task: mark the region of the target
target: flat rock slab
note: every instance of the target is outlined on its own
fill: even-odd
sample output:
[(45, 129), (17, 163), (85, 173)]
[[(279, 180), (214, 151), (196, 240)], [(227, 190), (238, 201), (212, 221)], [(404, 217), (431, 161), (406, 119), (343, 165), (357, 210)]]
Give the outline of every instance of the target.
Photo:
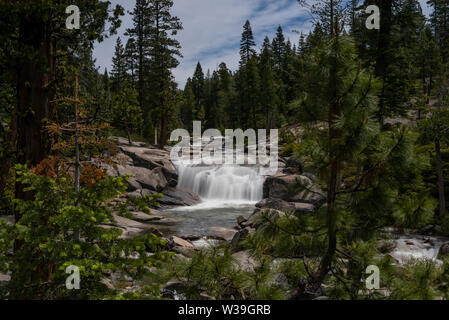
[(153, 148), (134, 147), (128, 146), (120, 146), (121, 150), (127, 155), (131, 157), (136, 165), (145, 167), (149, 169), (153, 169), (159, 167), (164, 167), (169, 170), (175, 170), (175, 169), (170, 160), (170, 152), (164, 149), (164, 150)]
[(147, 229), (148, 227), (148, 226), (140, 222), (136, 221), (114, 214), (114, 218), (118, 226), (125, 228), (129, 227), (143, 229)]
[(164, 197), (158, 200), (159, 203), (164, 206), (192, 206), (201, 202), (201, 200), (199, 196), (191, 191), (179, 188), (167, 187), (162, 192)]
[[(108, 139), (115, 141), (122, 145), (129, 145), (129, 141), (127, 138), (114, 136), (110, 136)], [(131, 145), (137, 147), (142, 147), (146, 146), (146, 144), (145, 142), (141, 142), (131, 141)]]
[(314, 213), (315, 207), (313, 204), (302, 202), (288, 202), (278, 198), (268, 198), (263, 200), (256, 204), (256, 207), (262, 209), (273, 209), (285, 212), (310, 213)]
[(228, 228), (218, 227), (212, 227), (208, 230), (214, 232), (215, 236), (226, 241), (231, 241), (236, 233), (237, 233), (237, 230), (232, 229)]
[(134, 180), (131, 180), (130, 187), (133, 188), (139, 188), (141, 186), (155, 191), (159, 191), (167, 186), (167, 181), (163, 173), (159, 170), (150, 170), (146, 168), (141, 167), (127, 166), (117, 165), (117, 171), (119, 176), (125, 176), (129, 175), (133, 176)]
[(133, 211), (134, 212), (130, 212), (130, 213), (134, 220), (138, 221), (139, 222), (150, 222), (157, 221), (163, 219), (163, 217), (154, 215), (155, 214), (147, 214), (143, 212)]
[(171, 239), (175, 246), (177, 246), (190, 249), (195, 249), (195, 246), (191, 243), (188, 241), (183, 239), (176, 236), (172, 236)]
[(165, 217), (161, 217), (161, 219), (157, 220), (155, 220), (151, 221), (152, 224), (157, 225), (171, 226), (176, 225), (182, 222), (184, 220), (180, 219), (170, 218)]

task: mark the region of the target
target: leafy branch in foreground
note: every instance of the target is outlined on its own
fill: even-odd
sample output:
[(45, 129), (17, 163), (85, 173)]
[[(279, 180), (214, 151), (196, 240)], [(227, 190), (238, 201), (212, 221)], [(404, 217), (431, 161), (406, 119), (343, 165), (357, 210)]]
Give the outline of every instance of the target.
[[(0, 288), (0, 294), (3, 298), (40, 299), (62, 299), (74, 297), (81, 299), (95, 299), (115, 296), (118, 292), (105, 286), (104, 279), (117, 272), (135, 279), (153, 275), (150, 269), (170, 260), (171, 253), (163, 251), (165, 241), (152, 234), (148, 234), (132, 239), (122, 239), (122, 229), (114, 227), (113, 208), (106, 206), (105, 202), (116, 197), (126, 190), (127, 184), (124, 178), (107, 177), (75, 193), (70, 176), (60, 175), (55, 178), (37, 175), (29, 172), (25, 166), (17, 165), (16, 168), (19, 182), (26, 186), (26, 191), (34, 194), (33, 200), (27, 201), (19, 199), (14, 200), (15, 208), (21, 215), (20, 221), (11, 227), (0, 221), (0, 271), (4, 273), (12, 272), (12, 280), (5, 286)], [(66, 268), (71, 265), (78, 266), (80, 273), (80, 290), (69, 291), (64, 284), (67, 277)], [(155, 285), (151, 291), (144, 293), (152, 298), (159, 298), (159, 287)], [(74, 229), (79, 232), (79, 242), (73, 236)]]

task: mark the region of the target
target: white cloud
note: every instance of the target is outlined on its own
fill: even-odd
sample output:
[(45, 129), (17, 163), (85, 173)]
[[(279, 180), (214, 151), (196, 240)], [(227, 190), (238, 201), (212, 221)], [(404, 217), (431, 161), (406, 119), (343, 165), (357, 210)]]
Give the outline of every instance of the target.
[[(177, 37), (181, 44), (184, 58), (180, 59), (180, 66), (173, 73), (181, 88), (184, 86), (186, 79), (192, 75), (198, 61), (202, 64), (204, 71), (216, 69), (221, 62), (225, 62), (230, 70), (235, 70), (238, 66), (239, 57), (238, 48), (244, 23), (249, 18), (259, 48), (266, 34), (272, 39), (279, 24), (283, 27), (285, 36), (290, 39), (293, 43), (297, 43), (299, 35), (293, 32), (293, 29), (306, 32), (310, 29), (310, 16), (306, 10), (298, 5), (297, 0), (174, 0), (173, 14), (179, 17), (183, 24), (184, 30), (180, 31)], [(110, 70), (116, 37), (115, 36), (96, 46), (94, 55), (97, 59), (97, 65), (103, 68), (106, 67)], [(128, 11), (132, 11), (135, 0), (111, 0), (112, 4), (121, 4)], [(124, 31), (132, 25), (131, 17), (127, 14), (122, 20), (122, 26), (118, 34), (123, 35)], [(425, 4), (426, 0), (420, 0), (426, 14), (430, 11)]]
[(174, 12), (183, 21), (184, 29), (180, 33), (178, 38), (183, 46), (184, 59), (174, 73), (178, 82), (183, 85), (188, 77), (192, 75), (198, 61), (202, 64), (204, 71), (216, 69), (220, 62), (225, 62), (230, 69), (235, 70), (238, 66), (239, 57), (238, 48), (244, 23), (249, 18), (258, 46), (266, 35), (273, 36), (279, 24), (283, 25), (286, 37), (290, 37), (292, 41), (297, 42), (299, 36), (289, 29), (307, 29), (299, 23), (292, 22), (305, 16), (304, 10), (298, 4), (296, 0), (278, 0), (274, 1), (260, 0), (206, 0), (191, 0), (189, 1), (179, 1), (175, 3)]

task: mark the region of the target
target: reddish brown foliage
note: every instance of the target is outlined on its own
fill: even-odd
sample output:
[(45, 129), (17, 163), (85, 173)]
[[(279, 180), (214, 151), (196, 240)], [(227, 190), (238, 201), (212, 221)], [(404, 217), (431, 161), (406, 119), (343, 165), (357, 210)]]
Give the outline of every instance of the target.
[(63, 164), (61, 160), (57, 157), (51, 156), (53, 157), (46, 158), (41, 161), (36, 167), (30, 170), (30, 173), (46, 177), (51, 177), (49, 178), (55, 179), (57, 178), (63, 166)]
[(101, 169), (95, 166), (88, 164), (83, 164), (81, 170), (80, 183), (83, 185), (87, 186), (91, 186), (95, 184), (99, 181), (105, 179), (107, 176), (105, 172)]

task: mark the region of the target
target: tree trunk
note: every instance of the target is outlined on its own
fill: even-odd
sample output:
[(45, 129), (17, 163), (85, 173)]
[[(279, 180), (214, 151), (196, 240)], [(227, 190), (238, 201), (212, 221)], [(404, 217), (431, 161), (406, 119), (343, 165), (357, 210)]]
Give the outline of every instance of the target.
[[(50, 142), (43, 129), (44, 121), (53, 119), (53, 108), (50, 102), (54, 99), (55, 93), (55, 89), (53, 83), (56, 77), (56, 39), (52, 36), (51, 25), (31, 20), (22, 20), (20, 30), (20, 38), (25, 49), (31, 47), (37, 55), (33, 57), (26, 57), (18, 63), (17, 92), (18, 99), (17, 104), (17, 121), (18, 135), (17, 140), (18, 158), (18, 162), (22, 164), (26, 164), (34, 166), (40, 163), (50, 152)], [(24, 192), (21, 184), (16, 184), (16, 197), (20, 199), (31, 200), (31, 194), (28, 192)], [(16, 212), (16, 222), (20, 219)]]
[(437, 181), (439, 197), (439, 217), (442, 218), (445, 216), (445, 198), (444, 181), (442, 165), (441, 151), (440, 142), (441, 141), (437, 140), (435, 142), (436, 161), (437, 177)]
[(161, 130), (160, 143), (159, 145), (160, 149), (163, 149), (168, 139), (168, 116), (167, 112), (164, 112), (161, 119)]
[(388, 51), (390, 44), (391, 23), (392, 15), (392, 10), (393, 0), (376, 0), (376, 4), (380, 10), (380, 29), (378, 35), (378, 40), (376, 58), (375, 71), (375, 75), (383, 80), (383, 85), (381, 96), (379, 100), (379, 108), (378, 115), (379, 123), (383, 126), (385, 114), (384, 108), (385, 108), (384, 104), (385, 78), (386, 72), (388, 67), (388, 63), (389, 57)]
[[(341, 160), (340, 151), (336, 147), (335, 141), (341, 137), (341, 129), (335, 128), (335, 123), (340, 115), (340, 108), (337, 99), (337, 67), (335, 62), (331, 65), (329, 85), (331, 89), (330, 104), (328, 114), (328, 126), (330, 145), (329, 155), (330, 163), (330, 173), (328, 182), (327, 203), (327, 214), (326, 218), (328, 239), (328, 247), (326, 253), (321, 261), (317, 271), (308, 291), (314, 292), (319, 289), (331, 269), (337, 246), (336, 213), (335, 208), (336, 196), (338, 188), (341, 168)], [(338, 26), (334, 19), (334, 10), (333, 3), (331, 0), (331, 10), (330, 14), (331, 24), (331, 36), (333, 40), (333, 50), (337, 52), (339, 33)]]
[(130, 145), (132, 145), (132, 141), (130, 131), (128, 127), (127, 126), (127, 131), (126, 129), (127, 133), (128, 141)]
[(380, 12), (380, 28), (378, 36), (378, 45), (377, 50), (375, 70), (375, 76), (380, 77), (385, 74), (388, 64), (388, 50), (390, 43), (391, 22), (392, 16), (392, 8), (393, 0), (376, 0), (376, 4), (379, 8)]
[[(44, 121), (53, 119), (53, 109), (51, 101), (56, 97), (54, 83), (56, 76), (56, 39), (53, 35), (51, 23), (44, 23), (31, 17), (22, 17), (19, 30), (20, 42), (22, 52), (31, 52), (26, 56), (21, 57), (17, 63), (17, 104), (16, 108), (17, 120), (17, 141), (18, 163), (35, 166), (48, 156), (51, 149), (50, 140), (44, 130)], [(43, 262), (30, 277), (41, 277), (39, 281), (46, 282), (54, 271), (54, 264)], [(33, 192), (25, 191), (22, 184), (16, 183), (15, 198), (32, 201), (34, 197)], [(14, 240), (14, 252), (18, 252), (24, 244), (24, 240)], [(17, 296), (23, 299), (27, 299), (27, 290), (23, 288), (18, 288)], [(15, 220), (17, 224), (21, 217), (19, 212), (15, 211)], [(18, 281), (13, 271), (11, 282)], [(30, 257), (31, 260), (39, 257)]]

